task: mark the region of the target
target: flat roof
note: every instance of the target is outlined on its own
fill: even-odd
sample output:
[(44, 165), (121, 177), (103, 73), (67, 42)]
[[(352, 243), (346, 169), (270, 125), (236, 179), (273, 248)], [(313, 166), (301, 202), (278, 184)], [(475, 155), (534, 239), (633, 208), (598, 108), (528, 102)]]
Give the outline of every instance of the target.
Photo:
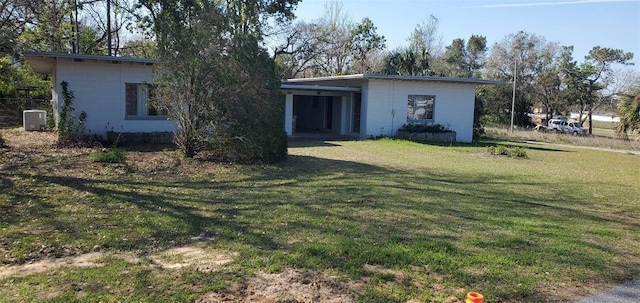
[(49, 52), (24, 52), (25, 57), (55, 58), (66, 58), (70, 59), (91, 60), (101, 61), (118, 62), (124, 62), (143, 63), (152, 64), (156, 61), (154, 59), (146, 58), (124, 57), (101, 55), (73, 54), (67, 53)]
[[(405, 81), (433, 82), (450, 83), (481, 85), (490, 85), (504, 83), (500, 81), (472, 78), (463, 78), (420, 76), (388, 75), (376, 74), (355, 74), (348, 75), (321, 77), (289, 79), (282, 80), (281, 88), (290, 90), (311, 89), (320, 89), (332, 91), (355, 91), (360, 89), (354, 87), (346, 88), (339, 85), (328, 86), (313, 84), (303, 88), (299, 86), (309, 83), (344, 81), (350, 80), (352, 81), (373, 79), (382, 80)], [(100, 55), (74, 54), (53, 52), (24, 52), (24, 55), (37, 73), (53, 73), (54, 62), (59, 59), (66, 59), (78, 61), (90, 61), (114, 63), (129, 63), (151, 65), (155, 63), (155, 59), (145, 58), (123, 57)]]
[(460, 78), (444, 77), (422, 76), (387, 75), (375, 74), (356, 74), (352, 75), (333, 76), (323, 77), (306, 78), (290, 79), (286, 79), (281, 82), (286, 83), (295, 83), (318, 82), (330, 81), (351, 80), (359, 80), (372, 79), (385, 80), (408, 81), (437, 82), (456, 83), (465, 84), (484, 85), (501, 84), (501, 81), (472, 78)]
[(66, 59), (74, 61), (89, 61), (113, 63), (115, 64), (122, 63), (128, 63), (148, 65), (153, 65), (155, 59), (143, 58), (123, 57), (99, 55), (76, 54), (52, 52), (24, 52), (23, 54), (27, 59), (27, 60), (36, 72), (44, 74), (49, 74), (53, 72), (54, 64), (55, 61), (61, 59)]

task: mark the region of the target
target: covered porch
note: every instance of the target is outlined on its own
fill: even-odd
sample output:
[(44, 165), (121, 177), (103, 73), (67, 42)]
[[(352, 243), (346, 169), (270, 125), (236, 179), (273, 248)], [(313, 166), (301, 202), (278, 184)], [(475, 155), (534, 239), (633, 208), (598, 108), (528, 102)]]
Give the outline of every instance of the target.
[(285, 96), (285, 129), (289, 138), (312, 138), (316, 139), (333, 138), (359, 138), (363, 137), (360, 126), (362, 101), (360, 88), (352, 87), (283, 84), (281, 89)]

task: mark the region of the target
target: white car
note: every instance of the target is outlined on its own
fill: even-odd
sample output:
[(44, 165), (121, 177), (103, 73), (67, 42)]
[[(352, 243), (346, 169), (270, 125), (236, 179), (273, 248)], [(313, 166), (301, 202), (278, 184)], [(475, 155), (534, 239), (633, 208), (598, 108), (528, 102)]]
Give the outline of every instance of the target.
[(582, 127), (581, 123), (579, 122), (568, 122), (565, 126), (564, 130), (563, 132), (568, 134), (579, 135), (587, 135), (588, 130)]
[(554, 130), (557, 132), (564, 132), (565, 126), (567, 125), (567, 121), (565, 120), (555, 119), (551, 119), (548, 121), (548, 125), (547, 129), (548, 131), (552, 131)]
[(587, 135), (587, 130), (583, 128), (580, 122), (571, 122), (564, 120), (554, 119), (549, 120), (547, 130), (551, 131), (555, 130), (557, 132), (576, 135)]

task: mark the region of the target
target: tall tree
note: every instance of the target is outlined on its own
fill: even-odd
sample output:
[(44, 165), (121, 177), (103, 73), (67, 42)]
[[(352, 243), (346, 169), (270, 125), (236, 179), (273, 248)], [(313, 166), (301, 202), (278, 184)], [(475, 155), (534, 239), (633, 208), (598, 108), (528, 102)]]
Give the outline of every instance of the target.
[(409, 47), (415, 54), (426, 54), (433, 57), (440, 56), (443, 51), (442, 37), (439, 31), (439, 19), (434, 15), (432, 14), (417, 25), (412, 33), (407, 39), (409, 43)]
[(561, 67), (567, 85), (572, 97), (578, 101), (580, 105), (580, 114), (582, 119), (582, 112), (587, 112), (586, 118), (589, 122), (589, 133), (591, 134), (593, 129), (592, 124), (592, 114), (596, 110), (605, 102), (609, 99), (599, 93), (607, 87), (607, 79), (612, 70), (611, 66), (615, 64), (628, 65), (628, 62), (633, 59), (633, 53), (623, 51), (619, 49), (603, 48), (599, 46), (595, 46), (590, 50), (583, 63), (579, 64), (572, 58), (573, 47), (565, 48), (562, 58)]
[(365, 17), (351, 32), (349, 37), (350, 43), (350, 50), (353, 61), (352, 71), (359, 73), (366, 73), (372, 71), (372, 65), (370, 61), (373, 52), (384, 50), (386, 41), (385, 37), (376, 33), (377, 28), (370, 19)]
[(320, 48), (319, 44), (322, 43), (321, 34), (316, 24), (300, 21), (288, 27), (281, 33), (281, 37), (278, 44), (273, 51), (273, 55), (278, 67), (278, 75), (284, 79), (305, 77), (312, 76), (317, 73), (314, 63), (320, 55), (318, 51)]
[(24, 27), (31, 19), (33, 17), (33, 13), (30, 1), (24, 0), (0, 0), (0, 56), (6, 54), (14, 54), (16, 45), (18, 42), (18, 38)]
[[(23, 11), (29, 12), (30, 16), (25, 23), (20, 32), (20, 49), (27, 50), (47, 51), (92, 54), (108, 54), (108, 37), (112, 35), (115, 39), (111, 47), (117, 51), (124, 41), (119, 34), (126, 25), (131, 23), (132, 13), (131, 1), (123, 0), (110, 0), (111, 6), (109, 11), (105, 6), (105, 1), (97, 0), (53, 0), (49, 1), (21, 1)], [(112, 15), (111, 26), (107, 26), (107, 15)]]
[(480, 36), (472, 35), (466, 45), (464, 39), (454, 39), (451, 45), (447, 46), (444, 56), (444, 59), (448, 65), (447, 72), (447, 76), (468, 78), (471, 77), (479, 77), (482, 67), (483, 69), (487, 50), (486, 41), (486, 37)]
[(320, 38), (321, 42), (319, 46), (317, 59), (314, 63), (322, 76), (339, 75), (346, 74), (352, 62), (350, 48), (351, 43), (350, 38), (351, 33), (355, 26), (353, 22), (343, 10), (341, 2), (331, 1), (325, 7), (325, 13), (320, 19), (316, 21), (321, 34)]
[(362, 73), (371, 72), (378, 65), (379, 53), (385, 48), (385, 38), (377, 33), (377, 29), (370, 19), (365, 18), (359, 23), (354, 23), (347, 13), (343, 11), (341, 3), (333, 0), (325, 6), (325, 12), (320, 18), (309, 23), (305, 22), (299, 22), (283, 31), (282, 36), (274, 51), (274, 56), (279, 65), (280, 73), (286, 78), (294, 77), (329, 76), (351, 73)]
[[(569, 108), (570, 104), (566, 102), (566, 90), (563, 88), (561, 75), (557, 64), (541, 64), (542, 67), (535, 83), (533, 92), (534, 94), (533, 99), (539, 102), (544, 107), (544, 111), (546, 114), (546, 121), (552, 118), (554, 113), (566, 112)], [(551, 58), (547, 58), (548, 61)], [(554, 60), (553, 62), (558, 62)]]
[(127, 28), (132, 29), (133, 16), (132, 11), (135, 8), (131, 0), (111, 0), (107, 1), (87, 0), (75, 0), (76, 7), (80, 9), (81, 18), (80, 22), (76, 24), (81, 26), (77, 33), (82, 35), (82, 25), (91, 27), (95, 30), (96, 34), (93, 41), (78, 42), (78, 46), (79, 52), (89, 49), (98, 45), (102, 46), (105, 50), (105, 54), (119, 55), (121, 48), (127, 41), (122, 32)]
[(176, 142), (186, 156), (191, 157), (204, 152), (217, 159), (238, 162), (270, 162), (279, 160), (286, 156), (286, 135), (284, 131), (284, 106), (279, 89), (280, 82), (276, 75), (274, 62), (259, 45), (262, 38), (263, 22), (269, 18), (283, 21), (291, 16), (297, 0), (228, 1), (186, 0), (149, 0), (142, 3), (150, 12), (151, 20), (158, 38), (158, 73), (160, 77), (156, 91), (158, 104), (168, 110), (169, 116), (177, 123)]
[(417, 76), (427, 76), (430, 74), (425, 74), (425, 70), (423, 65), (424, 61), (420, 61), (420, 55), (415, 53), (411, 48), (398, 48), (391, 51), (384, 56), (382, 69), (380, 72), (384, 74), (394, 75)]
[(119, 49), (119, 54), (126, 57), (149, 58), (157, 58), (157, 45), (154, 40), (143, 37), (136, 39), (131, 39), (125, 42), (125, 44)]
[(615, 130), (616, 134), (620, 137), (628, 139), (629, 132), (640, 131), (640, 82), (638, 82), (634, 88), (628, 89), (630, 90), (622, 95), (618, 103), (618, 114), (620, 118), (620, 122), (616, 125)]
[(443, 49), (442, 36), (439, 32), (439, 18), (432, 14), (416, 26), (411, 34), (407, 39), (409, 43), (408, 48), (412, 54), (416, 61), (414, 74), (428, 76), (443, 75), (445, 64), (442, 59)]
[(493, 88), (489, 89), (483, 98), (486, 110), (494, 110), (486, 113), (499, 118), (501, 122), (506, 123), (511, 113), (512, 90), (515, 73), (516, 98), (515, 102), (514, 125), (526, 125), (530, 122), (527, 113), (531, 112), (531, 107), (535, 99), (536, 84), (545, 64), (550, 63), (545, 58), (552, 57), (552, 53), (557, 52), (558, 48), (557, 43), (548, 42), (544, 37), (520, 31), (522, 32), (507, 35), (503, 40), (494, 44), (490, 52), (483, 75), (488, 78), (496, 79), (510, 84), (504, 84), (502, 89)]

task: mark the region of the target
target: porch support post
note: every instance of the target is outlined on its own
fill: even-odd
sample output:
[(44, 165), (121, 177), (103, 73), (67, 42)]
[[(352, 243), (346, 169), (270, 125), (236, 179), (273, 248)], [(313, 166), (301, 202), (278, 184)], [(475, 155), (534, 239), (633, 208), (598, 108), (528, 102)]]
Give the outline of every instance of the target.
[(348, 107), (347, 96), (342, 96), (341, 99), (341, 121), (340, 126), (341, 124), (340, 131), (340, 135), (346, 135), (348, 131), (349, 126), (347, 120), (348, 122)]
[(291, 92), (287, 92), (285, 96), (286, 96), (285, 101), (285, 130), (288, 136), (292, 136), (293, 134), (293, 95)]

